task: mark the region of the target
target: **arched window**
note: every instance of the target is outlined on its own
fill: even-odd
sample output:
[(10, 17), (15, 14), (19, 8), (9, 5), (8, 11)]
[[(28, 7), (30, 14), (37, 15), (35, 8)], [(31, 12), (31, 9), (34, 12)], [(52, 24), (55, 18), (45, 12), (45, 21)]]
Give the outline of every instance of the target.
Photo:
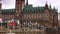
[(53, 15), (53, 23), (55, 19), (55, 15)]

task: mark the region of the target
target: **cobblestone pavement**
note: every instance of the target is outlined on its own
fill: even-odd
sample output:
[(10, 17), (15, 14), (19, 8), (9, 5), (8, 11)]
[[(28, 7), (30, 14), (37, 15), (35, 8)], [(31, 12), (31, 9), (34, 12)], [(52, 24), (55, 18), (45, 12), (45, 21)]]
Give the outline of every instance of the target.
[(25, 30), (19, 29), (11, 29), (5, 28), (0, 26), (0, 34), (11, 34), (9, 33), (14, 34), (60, 34), (60, 32), (53, 32), (55, 33), (51, 32), (53, 33), (49, 33), (43, 30), (35, 29), (29, 29)]
[(3, 27), (0, 26), (0, 34), (11, 34), (9, 33), (14, 34), (38, 34), (42, 32), (44, 30), (32, 29), (25, 30), (19, 29), (10, 29)]

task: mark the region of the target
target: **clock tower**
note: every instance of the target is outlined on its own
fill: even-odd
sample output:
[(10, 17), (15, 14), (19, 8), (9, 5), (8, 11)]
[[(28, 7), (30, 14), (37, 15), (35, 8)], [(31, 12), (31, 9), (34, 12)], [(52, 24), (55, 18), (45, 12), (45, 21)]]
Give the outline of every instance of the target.
[(25, 0), (16, 0), (15, 9), (16, 10), (15, 19), (20, 19), (18, 20), (22, 19), (22, 11), (25, 5)]
[(25, 0), (16, 0), (16, 6), (15, 4), (16, 13), (19, 13), (19, 15), (22, 11), (25, 5)]

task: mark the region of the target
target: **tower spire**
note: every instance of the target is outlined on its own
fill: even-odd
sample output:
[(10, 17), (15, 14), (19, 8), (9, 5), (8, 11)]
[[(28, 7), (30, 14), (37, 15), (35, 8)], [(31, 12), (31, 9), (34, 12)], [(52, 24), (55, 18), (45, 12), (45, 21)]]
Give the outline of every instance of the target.
[(1, 4), (2, 6), (1, 0), (0, 1), (0, 11), (1, 9)]
[(28, 5), (28, 0), (26, 0), (26, 5)]
[(45, 8), (48, 8), (48, 5), (46, 0)]
[(49, 7), (51, 8), (51, 2)]
[(55, 7), (54, 5), (54, 9), (55, 11)]

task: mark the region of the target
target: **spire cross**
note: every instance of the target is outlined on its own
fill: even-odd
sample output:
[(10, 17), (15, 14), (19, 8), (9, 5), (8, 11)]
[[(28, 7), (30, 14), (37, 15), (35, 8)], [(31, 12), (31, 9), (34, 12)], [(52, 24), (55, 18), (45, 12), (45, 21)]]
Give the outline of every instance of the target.
[(46, 3), (47, 5), (47, 0)]

